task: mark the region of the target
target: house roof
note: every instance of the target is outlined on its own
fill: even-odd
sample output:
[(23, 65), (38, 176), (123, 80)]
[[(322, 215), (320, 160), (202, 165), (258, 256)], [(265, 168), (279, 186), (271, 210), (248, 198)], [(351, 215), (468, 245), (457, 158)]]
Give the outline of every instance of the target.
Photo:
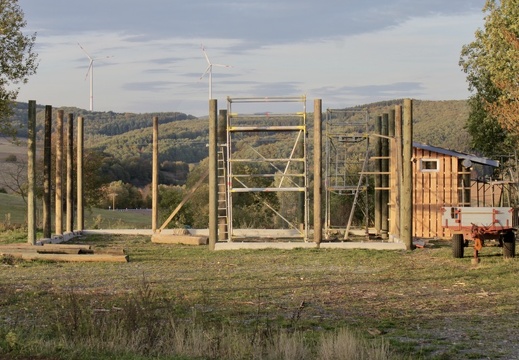
[(417, 142), (413, 142), (413, 147), (446, 155), (454, 157), (461, 159), (466, 159), (474, 163), (495, 167), (499, 167), (499, 161), (490, 159), (489, 158), (481, 157), (475, 155), (467, 154), (434, 146), (423, 144)]

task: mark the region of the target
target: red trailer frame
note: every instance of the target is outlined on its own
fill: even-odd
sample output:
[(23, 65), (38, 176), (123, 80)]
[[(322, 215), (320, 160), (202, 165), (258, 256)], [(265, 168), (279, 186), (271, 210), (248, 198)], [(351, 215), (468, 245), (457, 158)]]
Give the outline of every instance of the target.
[(463, 258), (464, 248), (468, 246), (469, 241), (473, 241), (474, 255), (474, 262), (479, 262), (479, 252), (483, 247), (486, 240), (499, 240), (499, 246), (503, 247), (503, 254), (505, 258), (510, 258), (515, 257), (515, 232), (519, 224), (518, 209), (510, 207), (442, 207), (442, 224), (444, 228), (448, 228), (452, 233), (452, 242), (453, 256), (456, 258)]

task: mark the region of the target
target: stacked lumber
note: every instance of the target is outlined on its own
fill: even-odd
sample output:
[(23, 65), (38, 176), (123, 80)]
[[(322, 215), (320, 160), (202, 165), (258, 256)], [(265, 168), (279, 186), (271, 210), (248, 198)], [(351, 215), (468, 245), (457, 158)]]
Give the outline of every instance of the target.
[(28, 245), (30, 244), (7, 244), (5, 245), (0, 245), (0, 256), (11, 256), (25, 260), (44, 260), (70, 262), (129, 262), (129, 257), (122, 248), (95, 249), (90, 245), (56, 244)]

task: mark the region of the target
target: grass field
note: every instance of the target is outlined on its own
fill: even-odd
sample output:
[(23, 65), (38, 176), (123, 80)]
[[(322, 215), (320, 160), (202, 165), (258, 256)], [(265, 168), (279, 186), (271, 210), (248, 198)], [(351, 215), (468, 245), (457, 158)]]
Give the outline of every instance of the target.
[[(85, 227), (88, 229), (115, 229), (119, 228), (134, 229), (151, 229), (151, 210), (113, 210), (93, 208), (91, 209), (85, 209)], [(7, 226), (18, 227), (26, 225), (27, 209), (26, 205), (21, 197), (17, 195), (0, 193), (0, 222)], [(37, 221), (38, 227), (41, 227), (42, 215), (41, 202), (37, 203)], [(54, 226), (54, 220), (52, 220), (52, 226)]]
[[(518, 264), (514, 259), (504, 260), (499, 247), (485, 247), (481, 253), (481, 263), (473, 267), (469, 258), (452, 259), (449, 243), (440, 242), (425, 248), (412, 251), (390, 251), (325, 249), (209, 251), (205, 246), (196, 247), (152, 244), (147, 236), (97, 236), (76, 238), (76, 243), (87, 243), (99, 247), (125, 247), (130, 257), (130, 263), (83, 263), (22, 262), (4, 258), (0, 273), (0, 357), (38, 355), (40, 359), (97, 359), (106, 358), (213, 359), (236, 358), (317, 359), (315, 347), (318, 340), (347, 329), (363, 339), (388, 343), (393, 353), (385, 359), (519, 359), (519, 288), (517, 280)], [(284, 343), (283, 351), (305, 345), (314, 351), (309, 357), (283, 355), (271, 357), (256, 357), (239, 351), (267, 341), (275, 335), (279, 342), (282, 334), (297, 334), (299, 342)], [(168, 346), (180, 332), (187, 335), (186, 324), (200, 329), (198, 343), (190, 337), (190, 343), (204, 352), (178, 354)], [(369, 359), (374, 357), (353, 357), (318, 357), (324, 359)]]
[[(473, 266), (469, 258), (452, 259), (449, 242), (436, 242), (425, 248), (412, 251), (382, 251), (325, 249), (209, 251), (205, 246), (196, 247), (152, 244), (147, 236), (97, 236), (76, 237), (74, 243), (87, 243), (99, 247), (124, 247), (131, 258), (127, 264), (27, 262), (0, 256), (0, 358), (77, 359), (250, 359), (519, 359), (519, 286), (516, 278), (519, 265), (515, 259), (504, 260), (499, 247), (485, 247), (481, 253), (481, 263)], [(149, 212), (94, 209), (86, 214), (87, 228), (149, 228)], [(23, 201), (17, 196), (0, 194), (0, 223), (4, 224), (0, 237), (0, 243), (26, 242), (26, 233), (21, 228), (7, 224), (24, 224), (25, 210)], [(351, 333), (366, 348), (382, 350), (368, 355), (357, 347), (339, 348), (337, 344), (351, 343)], [(266, 344), (277, 349), (267, 355), (254, 353), (260, 349), (265, 352)], [(324, 344), (336, 350), (322, 351)], [(171, 338), (178, 339), (174, 347)]]

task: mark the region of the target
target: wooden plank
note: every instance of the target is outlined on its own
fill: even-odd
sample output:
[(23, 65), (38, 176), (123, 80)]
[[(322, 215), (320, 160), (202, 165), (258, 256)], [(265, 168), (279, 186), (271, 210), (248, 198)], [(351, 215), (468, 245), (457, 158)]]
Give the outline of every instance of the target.
[[(82, 250), (83, 249), (71, 248), (53, 248), (49, 249), (44, 247), (40, 247), (40, 249), (36, 249), (36, 252), (40, 254), (80, 254)], [(90, 251), (92, 250), (87, 250)]]
[(24, 252), (42, 253), (71, 254), (89, 253), (93, 253), (93, 250), (90, 249), (91, 245), (82, 245), (76, 246), (72, 245), (64, 246), (60, 244), (48, 244), (44, 246), (39, 245), (21, 244), (6, 244), (4, 245), (0, 245), (0, 250), (7, 250), (11, 251), (18, 250)]
[(440, 158), (440, 170), (437, 174), (436, 178), (435, 207), (434, 209), (435, 213), (435, 217), (433, 225), (433, 232), (435, 237), (443, 237), (443, 230), (441, 222), (442, 216), (441, 209), (445, 202), (445, 167), (446, 157), (445, 155)]
[(209, 167), (202, 175), (201, 177), (195, 185), (189, 191), (184, 197), (181, 201), (162, 225), (159, 230), (159, 232), (165, 229), (167, 226), (172, 220), (176, 214), (180, 211), (184, 204), (193, 196), (196, 191), (207, 177), (208, 177), (209, 173)]
[(447, 156), (444, 160), (444, 170), (443, 174), (444, 184), (443, 194), (444, 198), (443, 205), (446, 206), (451, 206), (452, 204), (452, 196), (451, 191), (452, 185), (452, 181), (451, 177), (452, 173), (452, 167), (451, 158)]
[(70, 262), (129, 262), (129, 255), (116, 256), (118, 255), (94, 254), (77, 255), (75, 254), (45, 254), (26, 252), (16, 252), (0, 251), (1, 256), (8, 255), (25, 260), (43, 260), (47, 261)]
[(440, 198), (438, 195), (438, 179), (439, 175), (442, 170), (441, 164), (443, 156), (439, 155), (440, 156), (439, 163), (439, 168), (437, 172), (430, 172), (430, 195), (429, 206), (428, 210), (430, 215), (429, 222), (429, 236), (427, 236), (431, 238), (437, 236), (437, 220), (439, 215), (437, 211), (438, 209), (438, 199)]
[(42, 245), (42, 246), (46, 248), (70, 248), (87, 249), (92, 249), (92, 245), (80, 244), (64, 244), (62, 243), (58, 244), (46, 243)]
[(414, 157), (417, 161), (413, 162), (414, 184), (414, 196), (413, 200), (414, 208), (414, 217), (413, 215), (414, 230), (413, 232), (414, 236), (421, 237), (423, 236), (423, 173), (419, 169), (420, 159), (423, 158), (423, 151), (420, 149), (415, 149), (415, 153)]
[(452, 206), (458, 206), (458, 205), (461, 200), (459, 197), (458, 190), (458, 159), (454, 157), (451, 157), (451, 163), (452, 168), (451, 177), (452, 185), (451, 183), (452, 204)]
[[(422, 172), (422, 179), (423, 177), (422, 188), (423, 197), (422, 204), (422, 237), (430, 238), (430, 234), (431, 228), (430, 224), (431, 210), (430, 212), (432, 186), (431, 179), (433, 172)], [(432, 158), (430, 151), (426, 151), (428, 152), (424, 152), (424, 158)]]

